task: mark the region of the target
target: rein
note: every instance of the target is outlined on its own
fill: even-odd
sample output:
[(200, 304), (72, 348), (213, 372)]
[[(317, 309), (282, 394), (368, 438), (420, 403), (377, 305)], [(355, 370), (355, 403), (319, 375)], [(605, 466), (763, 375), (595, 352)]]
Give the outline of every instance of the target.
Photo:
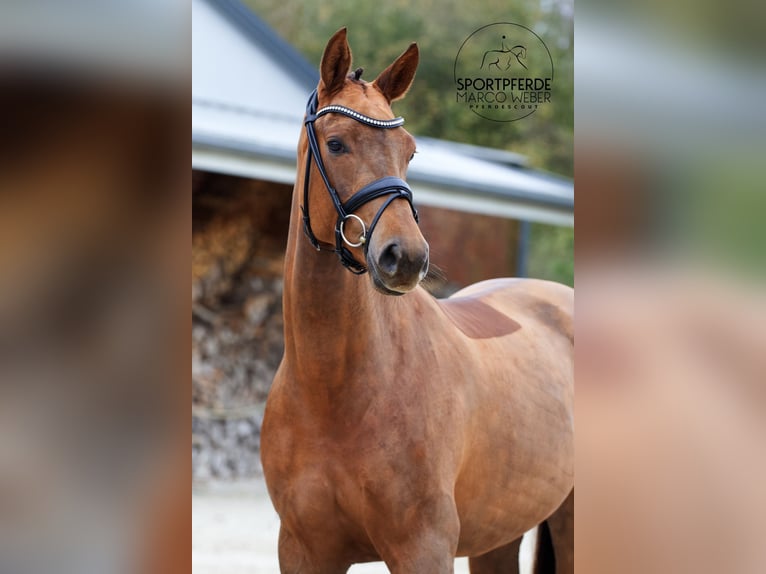
[[(413, 204), (412, 192), (406, 182), (398, 177), (388, 176), (376, 180), (357, 191), (346, 202), (342, 202), (336, 190), (331, 184), (322, 159), (313, 122), (322, 116), (331, 113), (342, 114), (370, 127), (381, 129), (390, 129), (402, 126), (405, 122), (402, 117), (386, 120), (375, 119), (341, 105), (329, 105), (317, 110), (318, 102), (317, 90), (314, 90), (309, 98), (304, 122), (309, 146), (306, 160), (303, 205), (301, 209), (303, 216), (303, 228), (313, 247), (319, 250), (331, 251), (337, 254), (343, 266), (353, 273), (359, 275), (368, 272), (366, 266), (358, 262), (347, 247), (363, 247), (366, 258), (370, 239), (379, 220), (386, 208), (395, 200), (400, 198), (407, 200), (410, 205), (414, 218), (418, 222), (418, 214)], [(309, 212), (309, 179), (312, 157), (324, 182), (338, 216), (335, 228), (335, 246), (318, 240), (312, 231)], [(355, 211), (368, 202), (384, 196), (389, 196), (379, 209), (368, 228)], [(344, 224), (349, 219), (355, 219), (362, 227), (362, 233), (357, 242), (349, 241), (344, 232)]]

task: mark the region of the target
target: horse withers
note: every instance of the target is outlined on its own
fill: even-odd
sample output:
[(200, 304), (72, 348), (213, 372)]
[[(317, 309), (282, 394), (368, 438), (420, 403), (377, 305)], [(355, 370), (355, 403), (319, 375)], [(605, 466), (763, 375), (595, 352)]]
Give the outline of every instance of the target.
[(281, 520), (278, 557), (284, 574), (332, 574), (345, 572), (353, 563), (382, 560), (394, 574), (452, 573), (455, 556), (469, 556), (472, 574), (518, 572), (518, 545), (523, 533), (539, 524), (536, 570), (560, 573), (573, 572), (573, 290), (545, 281), (500, 279), (477, 283), (444, 300), (437, 300), (418, 285), (428, 270), (429, 248), (419, 229), (406, 174), (416, 143), (392, 112), (390, 103), (404, 96), (413, 81), (419, 57), (414, 43), (372, 82), (361, 80), (361, 69), (350, 74), (351, 55), (344, 28), (331, 38), (322, 57), (320, 85), (310, 99), (298, 148), (299, 157), (285, 265), (284, 301), (285, 353), (268, 398), (261, 436), (262, 464), (270, 495)]

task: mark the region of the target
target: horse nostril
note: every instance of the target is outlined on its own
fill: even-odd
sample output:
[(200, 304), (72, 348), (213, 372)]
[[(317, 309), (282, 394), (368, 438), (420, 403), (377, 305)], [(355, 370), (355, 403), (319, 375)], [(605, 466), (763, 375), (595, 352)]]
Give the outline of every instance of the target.
[(378, 261), (378, 267), (388, 275), (393, 275), (397, 272), (399, 263), (402, 257), (402, 252), (400, 246), (396, 243), (392, 243), (385, 248), (381, 254)]

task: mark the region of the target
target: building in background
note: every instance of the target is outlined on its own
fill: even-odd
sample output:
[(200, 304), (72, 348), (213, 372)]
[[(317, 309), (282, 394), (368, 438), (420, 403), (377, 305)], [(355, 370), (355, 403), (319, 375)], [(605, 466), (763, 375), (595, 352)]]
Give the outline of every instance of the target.
[[(195, 479), (230, 478), (258, 473), (258, 435), (265, 397), (282, 353), (281, 275), (296, 165), (296, 148), (307, 98), (318, 82), (318, 71), (238, 0), (193, 0), (192, 162), (193, 192), (192, 296), (193, 300), (193, 462)], [(419, 150), (407, 173), (421, 216), (421, 227), (431, 246), (432, 262), (445, 273), (446, 283), (438, 286), (443, 292), (488, 277), (518, 274), (525, 258), (524, 221), (569, 226), (573, 223), (573, 182), (527, 168), (523, 157), (509, 152), (415, 136)]]

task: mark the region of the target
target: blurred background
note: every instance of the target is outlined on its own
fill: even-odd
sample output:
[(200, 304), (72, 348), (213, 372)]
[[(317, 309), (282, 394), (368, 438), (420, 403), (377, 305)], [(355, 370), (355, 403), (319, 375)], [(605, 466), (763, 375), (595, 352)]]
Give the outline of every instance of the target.
[(746, 573), (766, 570), (762, 533), (766, 530), (766, 450), (766, 302), (763, 289), (766, 266), (766, 189), (762, 174), (766, 148), (766, 70), (764, 64), (764, 4), (760, 2), (583, 2), (577, 4), (575, 73), (577, 224), (576, 474), (577, 478), (576, 571), (592, 573)]
[(188, 305), (178, 293), (188, 293), (189, 177), (188, 171), (189, 99), (188, 9), (174, 2), (109, 3), (85, 1), (67, 3), (36, 1), (0, 3), (0, 286), (0, 573), (62, 573), (189, 572), (188, 524), (190, 520), (188, 474)]

